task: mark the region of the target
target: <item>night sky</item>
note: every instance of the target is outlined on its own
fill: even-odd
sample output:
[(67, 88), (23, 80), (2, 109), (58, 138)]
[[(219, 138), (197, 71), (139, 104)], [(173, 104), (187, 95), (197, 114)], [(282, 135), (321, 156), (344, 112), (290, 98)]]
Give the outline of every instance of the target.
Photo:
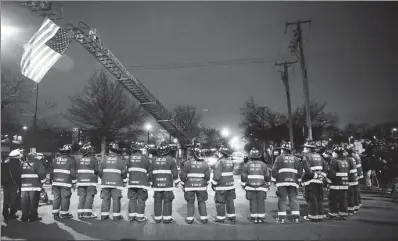
[[(76, 25), (80, 20), (98, 29), (103, 42), (124, 65), (134, 75), (170, 110), (177, 104), (191, 104), (210, 111), (203, 113), (205, 124), (217, 128), (228, 127), (235, 132), (242, 132), (237, 128), (240, 121), (239, 109), (250, 95), (260, 104), (286, 113), (286, 101), (283, 87), (278, 70), (273, 66), (273, 62), (292, 59), (287, 47), (291, 38), (293, 27), (284, 35), (285, 21), (291, 21), (313, 19), (311, 26), (303, 25), (306, 58), (309, 66), (308, 70), (311, 99), (328, 102), (327, 110), (339, 114), (341, 127), (350, 122), (363, 122), (374, 123), (398, 119), (397, 83), (398, 51), (398, 4), (374, 2), (299, 2), (295, 3), (285, 2), (57, 2), (64, 10), (67, 21)], [(62, 59), (49, 71), (40, 84), (40, 101), (50, 100), (58, 104), (58, 111), (64, 111), (70, 104), (68, 97), (81, 91), (87, 79), (100, 64), (77, 42), (73, 42)], [(2, 24), (10, 24), (23, 28), (22, 32), (10, 40), (2, 40), (1, 57), (2, 68), (18, 71), (22, 53), (20, 49), (39, 28), (44, 18), (14, 3), (2, 2)], [(294, 107), (303, 103), (303, 90), (300, 71), (298, 65), (290, 71), (292, 103)], [(177, 68), (174, 64), (216, 61), (224, 64)], [(248, 60), (245, 64), (225, 64), (225, 61)], [(265, 60), (260, 63), (253, 61), (259, 59)], [(155, 67), (168, 64), (167, 68)]]

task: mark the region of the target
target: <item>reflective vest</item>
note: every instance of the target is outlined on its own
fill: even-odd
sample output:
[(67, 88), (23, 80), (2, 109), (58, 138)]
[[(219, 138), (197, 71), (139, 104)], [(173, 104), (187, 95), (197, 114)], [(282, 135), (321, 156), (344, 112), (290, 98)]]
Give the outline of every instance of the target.
[(45, 183), (46, 179), (46, 175), (44, 167), (40, 161), (27, 161), (22, 163), (21, 185), (21, 191), (41, 191), (42, 189), (42, 184)]
[(173, 191), (174, 187), (173, 183), (179, 183), (177, 166), (175, 161), (173, 157), (168, 156), (164, 156), (162, 157), (156, 157), (153, 159), (152, 166), (152, 175), (151, 179), (153, 184), (152, 185), (154, 191)]
[(148, 158), (140, 153), (136, 153), (138, 154), (132, 154), (129, 159), (127, 163), (128, 175), (129, 177), (128, 188), (140, 188), (149, 189), (149, 182), (150, 162)]
[(61, 155), (54, 160), (53, 165), (53, 179), (52, 186), (72, 187), (72, 183), (76, 183), (76, 170), (75, 161), (73, 157), (69, 155)]
[(214, 169), (213, 176), (212, 184), (215, 185), (215, 191), (231, 190), (235, 189), (234, 182), (234, 178), (233, 174), (234, 170), (234, 164), (233, 160), (225, 159), (227, 158), (221, 157), (217, 162)]
[[(309, 153), (304, 156), (303, 164), (304, 166), (305, 173), (302, 179), (302, 181), (303, 187), (312, 183), (323, 184), (323, 182), (322, 178), (312, 178), (314, 173), (316, 173), (324, 178), (326, 178), (327, 174), (327, 165), (322, 156), (317, 153)], [(308, 168), (309, 170), (306, 169)]]
[(293, 155), (289, 154), (285, 154), (283, 153), (277, 157), (274, 164), (272, 171), (272, 176), (271, 180), (275, 182), (277, 187), (282, 186), (293, 186), (297, 188), (299, 187), (298, 184), (298, 180), (301, 175), (301, 173), (299, 173), (299, 168), (300, 162), (298, 158)]
[(356, 162), (355, 158), (351, 156), (347, 156), (347, 158), (349, 165), (349, 169), (348, 184), (349, 186), (353, 186), (358, 185), (358, 180), (357, 173)]
[(94, 156), (86, 156), (78, 159), (77, 159), (76, 163), (77, 175), (77, 187), (82, 186), (97, 186), (98, 182), (98, 175), (97, 177), (98, 169), (98, 162)]
[(345, 157), (338, 157), (340, 158), (336, 158), (332, 159), (330, 166), (330, 169), (328, 173), (328, 177), (331, 181), (330, 188), (332, 190), (348, 190), (348, 183), (349, 167), (350, 165), (348, 161)]
[(356, 162), (357, 174), (357, 178), (358, 180), (363, 178), (363, 171), (361, 163), (361, 158), (357, 155), (353, 155), (354, 159), (355, 157)]
[(109, 155), (105, 156), (105, 159), (100, 163), (99, 170), (102, 176), (101, 179), (101, 188), (116, 188), (120, 190), (123, 190), (123, 182), (127, 182), (127, 171), (126, 167), (125, 162), (121, 157), (116, 154), (110, 153)]
[(181, 170), (180, 178), (183, 183), (185, 192), (186, 191), (206, 191), (208, 182), (210, 179), (210, 169), (208, 165), (205, 161), (197, 160), (193, 159), (195, 160), (190, 160), (185, 163)]
[(250, 161), (246, 163), (243, 167), (241, 175), (241, 185), (246, 189), (244, 190), (257, 191), (268, 191), (268, 187), (270, 184), (270, 173), (268, 168), (266, 164), (258, 160), (250, 160)]

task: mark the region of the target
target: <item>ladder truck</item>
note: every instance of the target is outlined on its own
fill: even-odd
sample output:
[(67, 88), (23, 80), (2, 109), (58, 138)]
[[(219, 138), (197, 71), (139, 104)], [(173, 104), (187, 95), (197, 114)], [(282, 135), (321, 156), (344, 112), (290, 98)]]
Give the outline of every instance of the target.
[[(74, 39), (79, 43), (105, 68), (114, 76), (115, 76), (118, 81), (140, 104), (148, 113), (154, 117), (159, 125), (163, 128), (172, 136), (178, 139), (181, 146), (184, 151), (192, 145), (192, 137), (189, 132), (184, 130), (175, 120), (172, 115), (149, 91), (139, 80), (130, 73), (109, 49), (105, 47), (97, 30), (88, 26), (88, 25), (80, 21), (76, 27), (68, 23), (65, 29), (74, 36)], [(53, 20), (58, 20), (63, 19), (64, 15), (61, 8), (61, 12), (54, 10), (51, 1), (24, 1), (22, 2), (18, 2), (18, 4), (38, 13), (43, 17), (47, 17)]]

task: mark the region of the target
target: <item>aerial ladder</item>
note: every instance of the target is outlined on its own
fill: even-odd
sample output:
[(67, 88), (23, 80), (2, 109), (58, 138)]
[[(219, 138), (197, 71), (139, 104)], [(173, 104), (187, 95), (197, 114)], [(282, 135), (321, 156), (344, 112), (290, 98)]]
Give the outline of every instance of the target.
[[(113, 75), (115, 76), (118, 81), (141, 105), (148, 113), (154, 117), (159, 125), (163, 128), (172, 136), (178, 140), (183, 149), (187, 147), (191, 146), (192, 137), (189, 132), (183, 129), (168, 110), (160, 103), (139, 80), (130, 73), (109, 49), (104, 47), (97, 30), (88, 26), (88, 25), (80, 21), (76, 27), (71, 24), (67, 24), (65, 30), (74, 36), (75, 40), (81, 44), (87, 51)], [(25, 1), (23, 2), (18, 2), (19, 5), (26, 7), (32, 11), (40, 13), (41, 16), (47, 17), (53, 20), (58, 20), (63, 19), (64, 15), (62, 9), (60, 12), (53, 9), (51, 1)]]

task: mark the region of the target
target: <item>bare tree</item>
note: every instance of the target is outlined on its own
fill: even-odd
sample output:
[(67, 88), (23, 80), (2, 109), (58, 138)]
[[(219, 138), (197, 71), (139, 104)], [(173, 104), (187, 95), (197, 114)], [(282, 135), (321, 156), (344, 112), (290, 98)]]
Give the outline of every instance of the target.
[(145, 113), (136, 102), (127, 95), (122, 86), (109, 80), (106, 74), (102, 70), (92, 76), (84, 88), (81, 94), (71, 97), (70, 98), (72, 105), (68, 110), (68, 113), (65, 117), (71, 122), (78, 125), (96, 132), (101, 139), (101, 149), (104, 156), (105, 151), (106, 140), (123, 136), (127, 132), (136, 134), (141, 133), (141, 127), (145, 118)]
[(180, 105), (174, 108), (174, 120), (187, 132), (194, 138), (203, 138), (203, 127), (204, 127), (202, 122), (203, 118), (203, 116), (199, 113), (198, 112), (196, 107), (189, 105)]

